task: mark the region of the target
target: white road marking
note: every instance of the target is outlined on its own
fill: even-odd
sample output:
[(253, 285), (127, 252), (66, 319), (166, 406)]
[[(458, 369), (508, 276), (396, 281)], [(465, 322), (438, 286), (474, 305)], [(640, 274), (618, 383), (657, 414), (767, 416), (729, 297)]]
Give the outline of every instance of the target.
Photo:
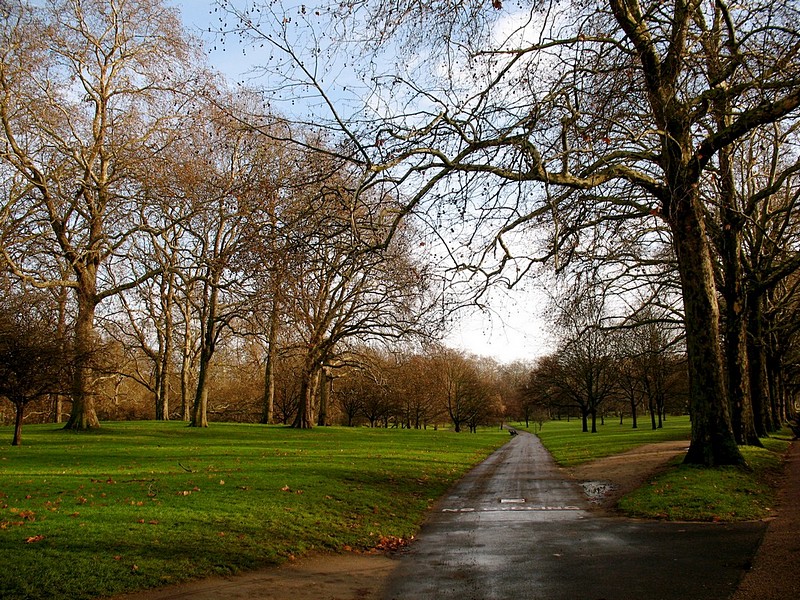
[(458, 508), (445, 508), (440, 512), (447, 513), (458, 513), (481, 512), (516, 511), (578, 511), (583, 510), (579, 507), (575, 506), (511, 506), (503, 508), (491, 507), (486, 507), (478, 509), (470, 507)]

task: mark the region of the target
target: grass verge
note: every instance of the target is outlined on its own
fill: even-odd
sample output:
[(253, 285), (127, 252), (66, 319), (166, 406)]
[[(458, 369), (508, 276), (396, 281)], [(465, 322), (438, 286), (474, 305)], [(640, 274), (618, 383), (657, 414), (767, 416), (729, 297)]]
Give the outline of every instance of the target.
[[(493, 428), (462, 436), (446, 431), (412, 431), (330, 428), (298, 431), (280, 427), (216, 424), (207, 429), (190, 429), (182, 423), (107, 423), (97, 432), (77, 434), (51, 426), (26, 426), (23, 447), (0, 446), (0, 598), (31, 599), (50, 598), (87, 599), (278, 563), (310, 551), (364, 550), (394, 544), (413, 535), (431, 503), (465, 472), (509, 438)], [(0, 427), (0, 439), (11, 439), (10, 429)]]
[(704, 468), (675, 462), (668, 470), (652, 479), (645, 485), (622, 498), (617, 506), (629, 516), (682, 521), (720, 521), (731, 522), (762, 519), (769, 516), (776, 499), (777, 483), (791, 435), (779, 434), (763, 441), (766, 448), (744, 447), (740, 448), (752, 470), (733, 467)]

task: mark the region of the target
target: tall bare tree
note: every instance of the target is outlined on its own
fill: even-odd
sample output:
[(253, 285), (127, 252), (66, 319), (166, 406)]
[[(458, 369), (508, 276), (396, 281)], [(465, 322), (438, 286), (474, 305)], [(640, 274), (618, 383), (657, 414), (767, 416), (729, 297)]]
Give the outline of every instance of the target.
[(147, 162), (170, 147), (170, 128), (177, 127), (188, 99), (189, 69), (195, 59), (174, 11), (159, 0), (50, 0), (40, 3), (12, 0), (1, 3), (0, 58), (0, 124), (3, 130), (0, 157), (6, 168), (16, 171), (22, 183), (13, 211), (71, 267), (67, 279), (54, 279), (31, 268), (31, 257), (5, 248), (6, 257), (18, 276), (36, 286), (65, 286), (72, 290), (76, 311), (74, 331), (77, 362), (72, 387), (72, 411), (66, 428), (81, 429), (98, 427), (92, 390), (92, 351), (96, 343), (95, 318), (98, 306), (107, 298), (148, 278), (156, 269), (129, 270), (124, 254), (140, 227), (135, 218)]

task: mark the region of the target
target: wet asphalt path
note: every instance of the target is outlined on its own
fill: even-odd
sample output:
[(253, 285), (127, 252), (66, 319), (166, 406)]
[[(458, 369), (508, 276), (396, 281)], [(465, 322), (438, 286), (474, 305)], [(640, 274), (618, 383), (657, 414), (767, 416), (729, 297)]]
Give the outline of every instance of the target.
[(385, 589), (386, 600), (434, 599), (619, 600), (722, 600), (730, 596), (755, 553), (766, 526), (760, 522), (733, 525), (645, 522), (606, 516), (590, 511), (580, 486), (565, 479), (535, 436), (522, 432), (468, 474), (434, 510), (408, 553), (402, 556)]

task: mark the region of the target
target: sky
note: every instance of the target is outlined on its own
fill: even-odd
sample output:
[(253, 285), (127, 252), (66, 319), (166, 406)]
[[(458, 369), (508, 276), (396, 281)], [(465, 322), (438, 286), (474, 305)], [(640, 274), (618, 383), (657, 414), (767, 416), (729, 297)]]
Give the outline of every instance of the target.
[[(445, 340), (448, 345), (476, 355), (490, 357), (504, 363), (520, 360), (531, 361), (547, 353), (550, 346), (546, 324), (541, 316), (543, 300), (534, 292), (504, 292), (502, 299), (492, 303), (489, 310), (482, 313), (461, 313), (453, 330)], [(213, 0), (167, 0), (171, 4), (180, 9), (183, 20), (189, 32), (199, 36), (204, 40), (209, 60), (212, 66), (234, 81), (250, 78), (249, 72), (259, 64), (259, 49), (243, 48), (229, 41), (223, 45), (207, 31), (219, 23), (220, 13)]]

